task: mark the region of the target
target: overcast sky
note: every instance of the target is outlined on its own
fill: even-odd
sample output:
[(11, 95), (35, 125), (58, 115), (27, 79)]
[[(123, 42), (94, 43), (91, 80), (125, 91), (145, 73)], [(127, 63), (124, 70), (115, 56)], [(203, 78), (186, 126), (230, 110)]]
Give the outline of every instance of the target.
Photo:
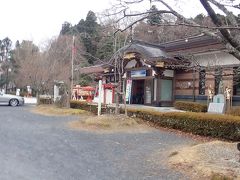
[[(100, 12), (107, 8), (109, 8), (114, 1), (115, 0), (1, 0), (1, 13), (0, 36), (0, 40), (8, 36), (13, 42), (14, 44), (16, 40), (31, 40), (38, 45), (46, 40), (58, 35), (61, 29), (61, 25), (66, 21), (72, 23), (73, 25), (78, 23), (80, 19), (85, 18), (89, 10), (96, 12)], [(194, 14), (200, 7), (195, 5), (189, 6), (188, 11), (183, 11), (185, 15)], [(193, 0), (182, 0), (180, 1), (186, 1), (188, 5)], [(140, 7), (136, 7), (137, 10)], [(147, 5), (147, 10), (149, 7)]]
[(24, 39), (32, 40), (36, 43), (40, 43), (54, 36), (58, 35), (61, 29), (61, 25), (66, 21), (74, 24), (78, 23), (80, 19), (85, 18), (88, 11), (92, 10), (95, 12), (99, 12), (106, 8), (109, 4), (109, 0), (1, 0), (1, 9), (0, 40), (7, 36), (15, 42), (18, 38), (20, 41)]

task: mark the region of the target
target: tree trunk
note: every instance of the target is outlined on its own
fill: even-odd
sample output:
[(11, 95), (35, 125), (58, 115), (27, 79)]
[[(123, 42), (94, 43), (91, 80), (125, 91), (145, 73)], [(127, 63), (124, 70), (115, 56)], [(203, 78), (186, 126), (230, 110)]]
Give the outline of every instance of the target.
[(123, 88), (123, 94), (122, 92), (124, 101), (124, 106), (125, 116), (127, 116), (127, 112), (126, 99), (125, 90)]
[[(224, 43), (226, 46), (228, 42), (231, 46), (232, 46), (234, 51), (232, 52), (232, 56), (233, 55), (240, 60), (240, 44), (236, 38), (232, 36), (228, 29), (219, 29), (219, 30), (225, 40)], [(219, 27), (223, 26), (223, 24), (221, 20), (215, 12), (210, 5), (207, 0), (200, 0), (200, 1), (202, 5), (205, 9), (211, 18), (214, 24)], [(234, 24), (232, 25), (236, 25), (238, 24)]]
[(70, 94), (68, 91), (65, 91), (64, 95), (65, 94), (64, 108), (65, 107), (70, 108), (71, 92)]
[(37, 104), (38, 106), (40, 103), (40, 97), (39, 90), (36, 91)]
[(119, 97), (120, 91), (120, 87), (119, 82), (117, 87), (116, 94), (116, 101), (115, 114), (120, 114), (119, 105)]

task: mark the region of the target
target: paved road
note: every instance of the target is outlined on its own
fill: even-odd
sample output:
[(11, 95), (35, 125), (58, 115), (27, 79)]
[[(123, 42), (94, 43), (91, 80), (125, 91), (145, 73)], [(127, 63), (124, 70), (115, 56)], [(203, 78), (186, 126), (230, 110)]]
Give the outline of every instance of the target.
[(195, 143), (192, 139), (175, 135), (174, 133), (162, 132), (158, 130), (154, 130), (148, 133), (134, 134), (114, 133), (116, 134), (98, 134), (87, 132), (70, 130), (66, 125), (66, 122), (77, 118), (75, 117), (49, 117), (33, 114), (29, 112), (30, 106), (16, 107), (0, 106), (0, 180), (7, 180), (21, 179), (26, 180), (110, 180), (127, 179), (131, 180), (152, 179), (188, 179), (184, 175), (169, 168), (165, 162), (170, 149), (180, 144), (190, 144)]

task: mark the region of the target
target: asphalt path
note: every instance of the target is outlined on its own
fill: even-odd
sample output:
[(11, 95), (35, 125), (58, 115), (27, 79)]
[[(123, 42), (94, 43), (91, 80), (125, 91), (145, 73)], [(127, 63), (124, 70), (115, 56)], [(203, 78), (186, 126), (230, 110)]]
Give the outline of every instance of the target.
[(66, 125), (68, 121), (75, 120), (82, 117), (73, 116), (63, 117), (54, 117), (38, 115), (30, 112), (31, 106), (12, 107), (2, 106), (0, 108), (0, 180), (13, 180), (17, 179), (30, 180), (115, 180), (167, 179), (189, 179), (186, 176), (170, 168), (167, 163), (168, 156), (171, 151), (183, 145), (190, 145), (197, 142), (189, 137), (178, 135), (174, 133), (155, 129), (146, 133), (122, 133), (103, 134), (72, 130)]

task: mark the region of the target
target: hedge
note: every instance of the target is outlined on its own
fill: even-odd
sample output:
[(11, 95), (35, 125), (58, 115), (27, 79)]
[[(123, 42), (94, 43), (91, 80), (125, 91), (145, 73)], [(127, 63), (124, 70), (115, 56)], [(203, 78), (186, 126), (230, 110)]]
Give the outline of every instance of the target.
[(209, 136), (217, 138), (221, 138), (229, 140), (238, 141), (240, 140), (240, 117), (228, 115), (206, 114), (207, 113), (184, 112), (170, 112), (164, 113), (152, 111), (143, 110), (139, 111), (138, 110), (128, 109), (128, 113), (130, 116), (134, 116), (145, 120), (153, 123), (158, 126), (171, 128), (176, 129), (198, 135)]
[[(143, 110), (142, 108), (140, 112), (140, 110), (128, 108), (128, 115), (140, 118), (146, 121), (152, 122), (154, 125), (164, 127), (181, 130), (182, 131), (198, 135), (207, 136), (235, 141), (240, 141), (240, 117), (236, 116), (229, 115), (213, 114), (202, 113), (190, 112), (159, 112), (151, 110)], [(97, 114), (97, 105), (90, 104), (86, 102), (82, 101), (70, 101), (70, 108), (79, 108), (85, 110), (90, 111)], [(106, 112), (110, 110), (114, 111), (114, 107), (103, 107), (101, 112)]]
[(202, 104), (194, 102), (181, 101), (177, 101), (174, 103), (174, 107), (177, 109), (186, 111), (197, 112), (207, 112), (207, 106), (206, 104)]
[[(76, 109), (80, 109), (92, 112), (92, 113), (97, 114), (98, 112), (98, 108), (97, 104), (89, 103), (85, 101), (71, 100), (70, 103), (70, 108)], [(112, 112), (116, 109), (113, 107), (108, 107), (104, 105), (102, 105), (101, 112), (104, 113)]]
[(235, 116), (240, 116), (240, 108), (238, 105), (237, 107), (233, 107), (226, 112), (226, 114), (227, 114)]
[(39, 104), (52, 104), (53, 102), (54, 101), (50, 98), (41, 98), (43, 97), (39, 98)]
[(72, 100), (70, 102), (70, 108), (76, 109), (80, 109), (92, 112), (96, 114), (97, 114), (98, 110), (97, 111), (97, 107), (96, 105), (92, 105), (86, 102), (87, 101), (82, 101)]

